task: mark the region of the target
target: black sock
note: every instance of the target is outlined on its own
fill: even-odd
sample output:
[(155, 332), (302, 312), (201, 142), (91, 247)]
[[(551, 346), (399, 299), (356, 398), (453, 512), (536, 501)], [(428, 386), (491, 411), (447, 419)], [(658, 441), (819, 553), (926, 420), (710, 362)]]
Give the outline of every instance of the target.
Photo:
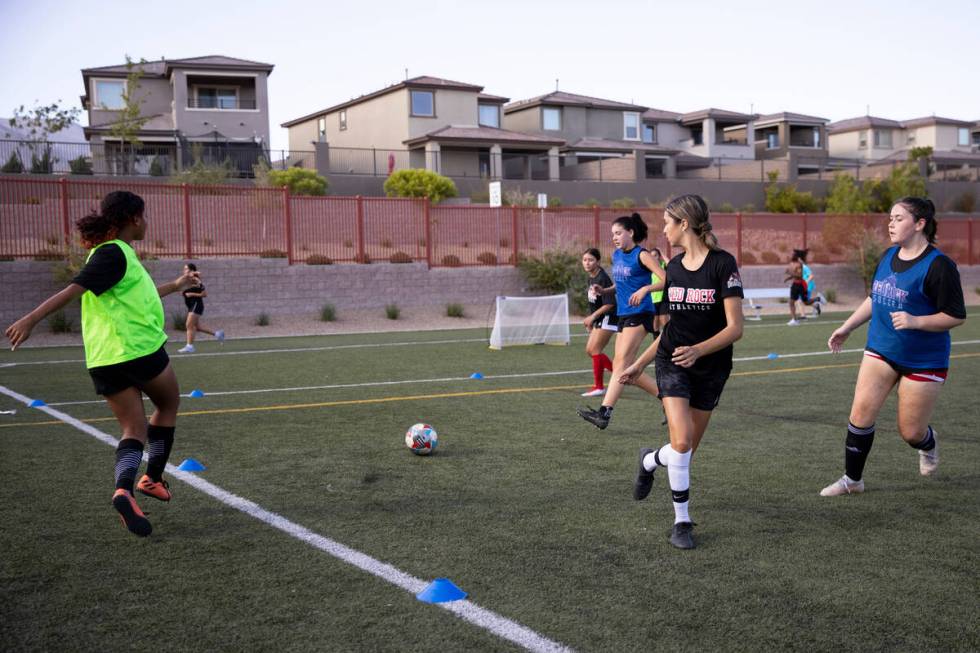
[(157, 425), (148, 425), (147, 434), (149, 453), (146, 473), (154, 482), (160, 482), (172, 449), (174, 438), (175, 427), (155, 426)]
[(612, 406), (601, 405), (599, 411), (600, 415), (605, 418), (609, 419), (613, 410)]
[(115, 479), (115, 488), (127, 490), (132, 495), (137, 472), (142, 459), (143, 445), (139, 440), (124, 437), (119, 443), (116, 450)]
[(845, 473), (853, 481), (861, 480), (866, 460), (872, 447), (875, 432), (874, 424), (868, 427), (862, 428), (849, 423), (845, 444)]
[(914, 449), (926, 451), (930, 451), (935, 448), (936, 444), (932, 427), (928, 425), (926, 433), (922, 439), (917, 443), (909, 443)]

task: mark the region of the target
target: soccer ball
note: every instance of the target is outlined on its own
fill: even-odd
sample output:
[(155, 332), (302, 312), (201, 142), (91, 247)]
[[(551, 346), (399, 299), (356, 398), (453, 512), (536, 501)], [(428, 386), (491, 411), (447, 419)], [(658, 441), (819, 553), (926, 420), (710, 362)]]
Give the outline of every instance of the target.
[(434, 428), (429, 425), (421, 423), (417, 423), (408, 429), (405, 436), (406, 445), (415, 455), (429, 455), (435, 450), (438, 444), (438, 437)]

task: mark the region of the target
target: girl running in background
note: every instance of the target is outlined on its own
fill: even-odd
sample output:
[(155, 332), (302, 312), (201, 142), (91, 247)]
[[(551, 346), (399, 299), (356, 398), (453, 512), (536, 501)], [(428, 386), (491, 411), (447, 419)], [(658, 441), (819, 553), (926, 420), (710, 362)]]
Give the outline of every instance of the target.
[[(178, 350), (178, 353), (195, 353), (194, 341), (196, 330), (215, 336), (219, 342), (223, 342), (225, 335), (223, 330), (214, 331), (210, 330), (200, 323), (200, 319), (204, 311), (204, 298), (208, 296), (204, 284), (199, 281), (197, 285), (187, 289), (182, 293), (188, 312), (185, 323), (186, 333), (186, 345)], [(187, 263), (184, 267), (184, 272), (198, 272), (195, 263)]]
[(582, 321), (589, 335), (585, 351), (592, 358), (594, 379), (593, 388), (581, 395), (588, 397), (604, 395), (605, 389), (603, 379), (605, 370), (613, 371), (612, 361), (602, 352), (612, 335), (618, 331), (615, 298), (611, 295), (604, 295), (594, 292), (592, 286), (598, 285), (603, 288), (613, 287), (613, 282), (600, 265), (601, 254), (597, 248), (589, 248), (582, 254), (582, 264), (589, 277), (589, 287), (588, 291), (589, 313)]
[(815, 296), (815, 285), (812, 271), (806, 263), (807, 250), (795, 249), (792, 254), (791, 261), (785, 271), (787, 275), (784, 280), (792, 280), (789, 305), (791, 320), (786, 324), (793, 327), (799, 324), (797, 313), (797, 301), (801, 302), (799, 319), (805, 319), (805, 306), (813, 306), (817, 315), (821, 315), (821, 305), (824, 301), (823, 296)]
[[(596, 294), (609, 295), (615, 294), (620, 333), (616, 337), (613, 371), (604, 401), (598, 410), (588, 408), (578, 409), (578, 415), (603, 430), (607, 427), (614, 407), (622, 391), (622, 384), (619, 379), (624, 369), (634, 361), (644, 335), (654, 331), (653, 321), (655, 310), (650, 293), (663, 288), (663, 282), (651, 284), (651, 272), (659, 268), (650, 253), (638, 244), (645, 240), (648, 232), (647, 226), (638, 213), (616, 219), (612, 226), (612, 241), (616, 248), (613, 254), (613, 286), (604, 288), (593, 284), (592, 289)], [(650, 376), (642, 375), (634, 381), (636, 385), (656, 397), (657, 393), (657, 383)]]
[[(664, 289), (654, 291), (651, 296), (654, 305), (656, 313), (654, 321), (654, 335), (658, 336), (669, 318), (666, 303), (664, 299)], [(649, 250), (655, 262), (659, 266), (659, 270), (654, 271), (651, 275), (651, 284), (656, 284), (665, 282), (665, 272), (667, 264), (660, 249), (655, 247)]]
[(845, 443), (845, 475), (819, 492), (823, 496), (838, 496), (864, 492), (863, 470), (874, 440), (876, 419), (885, 400), (894, 386), (898, 388), (898, 428), (901, 438), (918, 451), (920, 475), (930, 476), (936, 473), (939, 460), (936, 433), (929, 423), (941, 389), (947, 377), (951, 342), (949, 330), (965, 322), (966, 312), (958, 271), (955, 263), (934, 246), (937, 228), (934, 204), (926, 198), (905, 197), (891, 208), (888, 227), (892, 247), (885, 252), (877, 267), (870, 296), (829, 338), (828, 347), (838, 354), (851, 331), (870, 320), (867, 343), (856, 383)]
[[(162, 501), (170, 501), (171, 495), (163, 474), (173, 443), (179, 396), (177, 380), (165, 350), (164, 313), (160, 298), (198, 283), (196, 273), (186, 270), (176, 280), (155, 286), (131, 245), (132, 241), (144, 239), (147, 227), (144, 202), (138, 195), (124, 191), (110, 192), (102, 201), (100, 211), (79, 219), (76, 223), (83, 245), (91, 249), (85, 266), (66, 288), (42, 302), (39, 306), (5, 330), (14, 350), (27, 339), (38, 322), (77, 298), (81, 297), (82, 329), (87, 366), (97, 394), (103, 395), (121, 427), (122, 435), (116, 450), (115, 485), (112, 503), (128, 530), (138, 536), (148, 536), (153, 528), (133, 497), (134, 484), (145, 446), (149, 443), (149, 460), (146, 470), (136, 487), (141, 493)], [(147, 425), (143, 400), (144, 392), (155, 407)]]
[(658, 449), (641, 448), (633, 495), (636, 500), (645, 499), (651, 491), (655, 469), (666, 466), (675, 514), (674, 525), (669, 536), (671, 544), (682, 549), (694, 548), (693, 523), (689, 515), (690, 461), (700, 443), (732, 369), (733, 345), (743, 334), (742, 285), (735, 258), (717, 246), (706, 203), (698, 195), (684, 195), (670, 202), (664, 210), (664, 233), (671, 246), (683, 248), (684, 252), (671, 260), (666, 269), (666, 292), (670, 318), (659, 338), (631, 365), (623, 372), (622, 383), (633, 383), (642, 377), (643, 369), (655, 360), (657, 384), (669, 424), (669, 442)]

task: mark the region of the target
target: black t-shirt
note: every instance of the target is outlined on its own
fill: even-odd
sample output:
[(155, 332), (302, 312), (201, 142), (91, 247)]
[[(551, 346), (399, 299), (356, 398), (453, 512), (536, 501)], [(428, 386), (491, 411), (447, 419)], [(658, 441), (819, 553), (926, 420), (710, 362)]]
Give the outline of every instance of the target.
[[(597, 295), (595, 300), (589, 300), (589, 312), (593, 313), (604, 305), (611, 305), (614, 309), (607, 314), (611, 320), (616, 318), (616, 303), (615, 294)], [(595, 277), (590, 277), (588, 281), (590, 287), (593, 285), (598, 285), (603, 288), (608, 288), (613, 285), (613, 281), (605, 271), (600, 266), (598, 273)]]
[[(711, 250), (698, 270), (688, 271), (681, 262), (684, 254), (676, 255), (667, 265), (664, 293), (670, 318), (662, 333), (657, 358), (664, 361), (669, 361), (676, 347), (693, 345), (707, 340), (725, 328), (727, 320), (724, 308), (724, 299), (730, 297), (743, 298), (742, 283), (735, 258), (724, 250)], [(726, 373), (731, 370), (734, 349), (731, 345), (719, 351), (702, 357), (695, 362), (693, 369), (708, 372), (716, 371)]]
[(117, 244), (109, 243), (96, 250), (82, 269), (71, 281), (98, 296), (115, 286), (125, 275), (127, 267), (125, 254)]
[(189, 297), (187, 293), (201, 293), (205, 290), (204, 284), (200, 284), (186, 289), (182, 292), (187, 309), (191, 309), (199, 303), (203, 306), (203, 297)]
[[(929, 267), (923, 283), (923, 292), (936, 307), (938, 311), (959, 319), (963, 319), (967, 317), (960, 278), (956, 264), (945, 255), (941, 254), (935, 258)], [(917, 258), (908, 261), (900, 259), (897, 254), (892, 257), (891, 266), (892, 272), (899, 273), (907, 271), (936, 248), (930, 244)]]

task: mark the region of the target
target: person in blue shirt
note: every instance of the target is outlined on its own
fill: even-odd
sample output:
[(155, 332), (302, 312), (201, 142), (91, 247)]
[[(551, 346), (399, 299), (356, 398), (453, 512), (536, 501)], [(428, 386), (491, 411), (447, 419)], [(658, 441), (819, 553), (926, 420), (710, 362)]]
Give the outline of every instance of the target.
[[(616, 218), (611, 227), (613, 245), (617, 248), (613, 251), (612, 286), (603, 288), (597, 284), (592, 285), (591, 291), (599, 296), (615, 293), (619, 327), (619, 331), (616, 337), (613, 370), (603, 402), (599, 409), (585, 408), (578, 409), (578, 415), (603, 430), (607, 427), (615, 404), (622, 392), (623, 384), (618, 380), (625, 369), (634, 362), (645, 334), (654, 332), (654, 318), (657, 313), (650, 294), (664, 288), (664, 281), (659, 276), (657, 283), (652, 281), (651, 273), (661, 269), (650, 253), (639, 244), (646, 240), (648, 232), (647, 225), (638, 213)], [(655, 396), (659, 395), (657, 385), (653, 377), (643, 374), (632, 383)]]
[[(822, 294), (816, 295), (814, 277), (811, 269), (806, 263), (807, 249), (794, 249), (790, 263), (786, 269), (786, 280), (791, 280), (789, 307), (792, 319), (786, 324), (793, 327), (799, 324), (797, 313), (797, 300), (806, 306), (813, 306), (817, 315), (821, 314), (821, 304), (825, 302)], [(799, 319), (805, 319), (805, 309), (801, 305)]]
[(907, 197), (898, 201), (890, 211), (888, 230), (892, 246), (885, 252), (877, 266), (870, 295), (861, 305), (829, 338), (828, 347), (838, 354), (851, 331), (870, 320), (867, 343), (857, 379), (845, 443), (845, 475), (819, 492), (823, 496), (839, 496), (864, 492), (863, 470), (874, 439), (876, 419), (887, 396), (897, 386), (898, 402), (898, 430), (902, 439), (918, 451), (920, 475), (931, 476), (937, 472), (939, 460), (936, 433), (929, 423), (948, 372), (951, 339), (948, 331), (965, 322), (966, 314), (962, 289), (956, 264), (934, 246), (937, 228), (934, 204), (926, 198)]

